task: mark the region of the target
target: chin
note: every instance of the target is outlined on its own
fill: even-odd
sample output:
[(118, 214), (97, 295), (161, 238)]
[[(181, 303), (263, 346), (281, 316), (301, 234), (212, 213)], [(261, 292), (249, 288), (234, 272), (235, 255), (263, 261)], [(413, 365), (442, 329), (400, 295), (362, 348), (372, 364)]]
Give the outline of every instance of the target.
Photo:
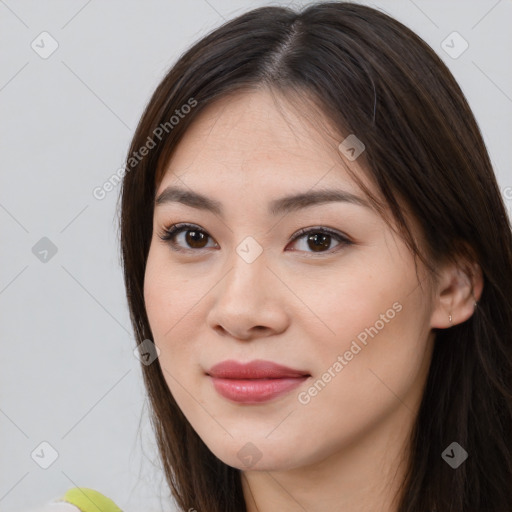
[(265, 439), (252, 441), (227, 438), (222, 446), (217, 442), (208, 444), (208, 447), (216, 457), (226, 464), (237, 469), (244, 471), (283, 471), (293, 469), (300, 466), (301, 462), (294, 457), (298, 451), (296, 446), (288, 445), (283, 445), (282, 441), (273, 441)]

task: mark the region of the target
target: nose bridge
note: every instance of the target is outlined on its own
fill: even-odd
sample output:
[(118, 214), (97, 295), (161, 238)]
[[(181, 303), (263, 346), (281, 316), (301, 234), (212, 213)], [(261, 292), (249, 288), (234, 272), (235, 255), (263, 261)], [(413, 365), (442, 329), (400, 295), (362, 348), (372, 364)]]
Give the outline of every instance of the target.
[[(254, 297), (258, 296), (260, 291), (265, 287), (267, 281), (265, 274), (269, 272), (266, 267), (267, 263), (266, 252), (258, 241), (251, 236), (246, 236), (234, 249), (228, 263), (231, 269), (227, 276), (227, 287), (230, 293), (236, 296), (240, 293)], [(244, 289), (248, 287), (251, 289)]]

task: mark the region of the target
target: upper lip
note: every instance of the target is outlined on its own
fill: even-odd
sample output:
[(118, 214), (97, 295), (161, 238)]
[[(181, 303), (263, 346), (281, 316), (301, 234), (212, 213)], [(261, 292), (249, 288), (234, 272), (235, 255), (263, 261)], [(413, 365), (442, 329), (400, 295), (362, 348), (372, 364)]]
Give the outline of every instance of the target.
[(260, 360), (255, 360), (247, 363), (243, 363), (232, 360), (226, 360), (211, 367), (207, 372), (208, 375), (218, 378), (237, 379), (253, 379), (276, 378), (291, 378), (296, 377), (309, 376), (308, 372), (287, 367), (270, 361)]

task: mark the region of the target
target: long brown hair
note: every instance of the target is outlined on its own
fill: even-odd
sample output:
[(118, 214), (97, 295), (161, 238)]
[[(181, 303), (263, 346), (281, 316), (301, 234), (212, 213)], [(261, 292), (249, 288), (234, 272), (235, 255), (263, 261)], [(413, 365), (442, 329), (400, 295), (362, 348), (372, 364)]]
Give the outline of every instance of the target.
[[(243, 14), (210, 33), (182, 55), (158, 86), (141, 118), (129, 150), (122, 187), (120, 218), (121, 253), (128, 304), (137, 344), (153, 339), (145, 308), (143, 289), (145, 267), (151, 239), (155, 192), (165, 163), (196, 116), (216, 99), (245, 89), (264, 87), (291, 97), (312, 97), (319, 111), (343, 132), (356, 134), (365, 143), (364, 157), (370, 178), (384, 197), (410, 249), (434, 271), (438, 263), (448, 260), (476, 262), (483, 271), (484, 289), (474, 314), (466, 321), (449, 329), (436, 329), (436, 341), (428, 379), (414, 429), (406, 479), (401, 490), (399, 512), (503, 512), (512, 510), (512, 246), (511, 227), (482, 136), (462, 91), (443, 62), (425, 42), (401, 23), (373, 8), (342, 2), (312, 4), (298, 12), (282, 7), (262, 7)], [(181, 511), (191, 508), (206, 512), (245, 512), (240, 470), (223, 464), (204, 444), (173, 400), (158, 362), (141, 367), (151, 406), (151, 418), (167, 482)], [(440, 457), (444, 449), (456, 440), (470, 455), (457, 469), (453, 469)], [(424, 248), (416, 245), (399, 203), (402, 199), (422, 230)]]

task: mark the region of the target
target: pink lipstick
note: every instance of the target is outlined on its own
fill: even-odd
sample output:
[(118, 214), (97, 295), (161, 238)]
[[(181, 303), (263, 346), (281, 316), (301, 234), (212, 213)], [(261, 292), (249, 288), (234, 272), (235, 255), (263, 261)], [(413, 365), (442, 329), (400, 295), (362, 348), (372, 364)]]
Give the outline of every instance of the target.
[(255, 404), (270, 400), (288, 392), (297, 387), (310, 376), (309, 372), (291, 368), (268, 361), (256, 360), (249, 363), (242, 363), (232, 360), (228, 360), (213, 366), (207, 373), (211, 378), (214, 387), (219, 394), (228, 399), (236, 402), (248, 404)]

